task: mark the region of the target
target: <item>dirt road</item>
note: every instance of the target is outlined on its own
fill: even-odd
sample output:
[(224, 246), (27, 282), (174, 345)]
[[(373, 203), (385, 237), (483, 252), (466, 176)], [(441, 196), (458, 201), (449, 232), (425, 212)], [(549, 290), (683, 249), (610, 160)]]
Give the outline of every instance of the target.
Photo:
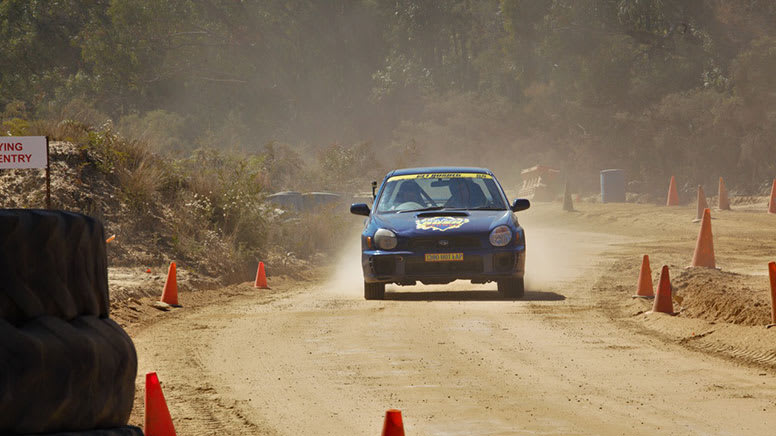
[[(462, 435), (581, 434), (770, 435), (776, 426), (776, 371), (690, 349), (675, 337), (709, 327), (704, 321), (644, 314), (618, 283), (634, 283), (638, 265), (618, 268), (618, 263), (650, 247), (669, 262), (692, 246), (697, 226), (659, 216), (641, 227), (626, 225), (617, 213), (600, 214), (593, 207), (569, 224), (547, 219), (554, 205), (540, 206), (521, 220), (528, 229), (529, 260), (526, 298), (519, 301), (500, 301), (494, 285), (474, 286), (467, 284), (388, 288), (387, 301), (363, 301), (359, 271), (346, 265), (331, 282), (317, 285), (286, 285), (267, 293), (253, 291), (215, 306), (178, 312), (134, 335), (140, 359), (140, 373), (158, 371), (179, 434), (354, 435), (379, 434), (385, 409), (402, 409), (407, 435)], [(753, 268), (747, 260), (754, 255), (742, 248), (728, 263), (739, 269)], [(776, 351), (776, 334), (760, 327), (761, 341)], [(645, 230), (656, 227), (667, 229), (661, 236)]]

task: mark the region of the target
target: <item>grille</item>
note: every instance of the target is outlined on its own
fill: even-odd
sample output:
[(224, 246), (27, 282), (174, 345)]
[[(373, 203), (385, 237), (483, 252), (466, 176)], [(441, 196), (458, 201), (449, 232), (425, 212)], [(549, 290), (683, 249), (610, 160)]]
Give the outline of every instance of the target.
[(483, 269), (483, 264), (481, 256), (470, 256), (464, 255), (464, 261), (444, 262), (425, 262), (423, 258), (413, 259), (408, 259), (405, 265), (405, 273), (408, 275), (416, 275), (455, 274), (459, 275), (462, 273), (482, 273)]
[[(414, 250), (430, 250), (443, 248), (444, 249), (456, 249), (479, 248), (481, 244), (480, 240), (475, 237), (445, 237), (423, 238), (414, 238), (409, 241), (409, 249)], [(440, 245), (439, 242), (441, 240), (447, 241), (447, 245)]]
[(394, 257), (390, 256), (378, 256), (370, 258), (370, 262), (373, 270), (376, 275), (389, 275), (394, 274), (395, 270), (395, 261)]

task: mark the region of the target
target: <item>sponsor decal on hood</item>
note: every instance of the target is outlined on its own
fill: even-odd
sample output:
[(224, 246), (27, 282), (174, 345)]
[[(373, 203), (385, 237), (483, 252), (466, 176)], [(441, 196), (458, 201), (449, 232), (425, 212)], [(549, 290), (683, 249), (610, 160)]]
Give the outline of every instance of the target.
[(443, 216), (439, 217), (433, 217), (418, 219), (416, 221), (416, 229), (421, 230), (434, 230), (443, 232), (447, 230), (459, 228), (470, 221), (468, 218)]

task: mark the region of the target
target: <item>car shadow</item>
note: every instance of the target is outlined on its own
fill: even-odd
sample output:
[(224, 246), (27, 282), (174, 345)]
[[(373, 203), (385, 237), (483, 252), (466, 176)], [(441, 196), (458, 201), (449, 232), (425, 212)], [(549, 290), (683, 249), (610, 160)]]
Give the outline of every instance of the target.
[(519, 299), (506, 298), (494, 290), (452, 290), (450, 291), (422, 291), (414, 292), (386, 291), (385, 296), (385, 300), (403, 301), (562, 301), (566, 299), (564, 295), (553, 292), (537, 291), (526, 290), (524, 297)]

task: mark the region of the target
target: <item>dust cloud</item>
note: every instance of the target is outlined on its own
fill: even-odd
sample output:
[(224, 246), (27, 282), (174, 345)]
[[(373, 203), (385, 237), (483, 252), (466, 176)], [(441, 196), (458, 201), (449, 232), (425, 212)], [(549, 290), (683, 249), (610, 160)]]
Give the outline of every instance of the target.
[(605, 234), (582, 232), (559, 228), (539, 227), (526, 225), (527, 252), (525, 281), (527, 291), (543, 291), (551, 289), (557, 290), (586, 272), (593, 269), (601, 252), (606, 248), (613, 237)]
[(329, 278), (323, 287), (325, 292), (350, 297), (356, 297), (363, 298), (363, 276), (361, 264), (361, 248), (360, 235), (362, 228), (361, 226), (353, 226), (346, 234), (345, 240), (341, 249), (336, 255), (336, 263)]

